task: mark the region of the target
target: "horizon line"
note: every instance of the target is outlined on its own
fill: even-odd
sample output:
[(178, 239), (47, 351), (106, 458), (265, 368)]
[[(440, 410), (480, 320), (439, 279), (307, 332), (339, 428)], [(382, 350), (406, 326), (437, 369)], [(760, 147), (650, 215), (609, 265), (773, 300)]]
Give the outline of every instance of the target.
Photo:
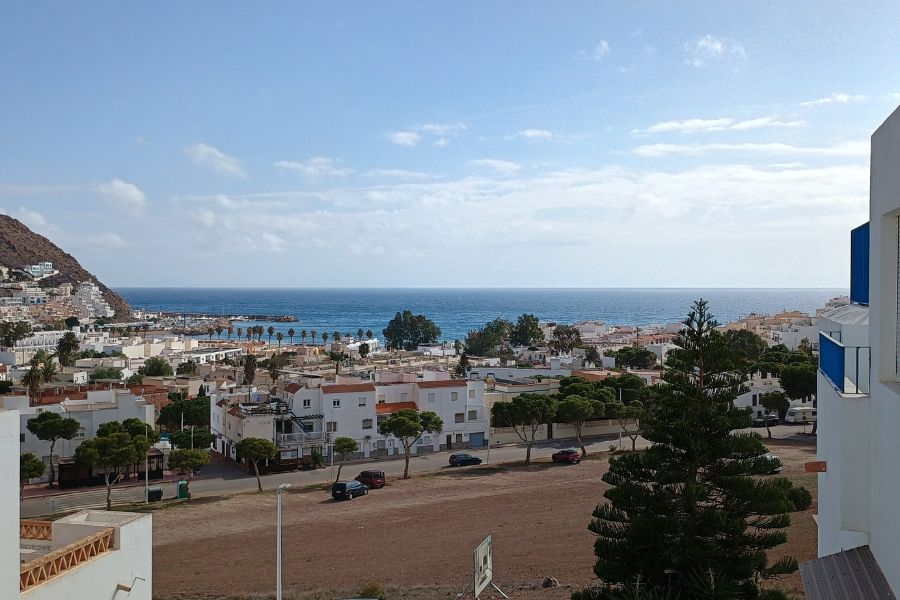
[(849, 291), (849, 287), (835, 286), (803, 286), (799, 287), (785, 286), (608, 286), (520, 286), (358, 286), (271, 286), (267, 285), (257, 286), (179, 286), (128, 285), (124, 286), (106, 286), (113, 290), (148, 289), (169, 290), (173, 289), (214, 290), (371, 290), (812, 290)]

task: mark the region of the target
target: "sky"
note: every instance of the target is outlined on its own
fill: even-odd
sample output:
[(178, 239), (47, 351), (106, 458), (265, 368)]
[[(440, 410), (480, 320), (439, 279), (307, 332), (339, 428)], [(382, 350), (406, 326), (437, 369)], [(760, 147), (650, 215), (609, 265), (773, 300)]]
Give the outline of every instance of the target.
[(450, 2), (6, 2), (0, 18), (0, 209), (74, 254), (85, 267), (110, 286), (358, 287), (849, 287), (849, 230), (867, 220), (869, 135), (900, 103), (900, 3), (827, 1), (589, 2), (464, 1)]

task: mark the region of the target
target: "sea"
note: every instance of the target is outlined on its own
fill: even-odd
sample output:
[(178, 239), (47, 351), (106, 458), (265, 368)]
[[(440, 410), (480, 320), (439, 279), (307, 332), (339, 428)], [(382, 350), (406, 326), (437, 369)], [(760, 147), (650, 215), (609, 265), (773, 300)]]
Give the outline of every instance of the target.
[(585, 320), (599, 320), (611, 325), (643, 326), (679, 322), (685, 318), (693, 301), (701, 298), (709, 301), (710, 310), (720, 323), (735, 321), (751, 313), (769, 314), (783, 310), (798, 310), (812, 314), (830, 299), (848, 293), (846, 288), (805, 288), (801, 289), (735, 288), (661, 288), (467, 289), (453, 288), (383, 289), (361, 288), (133, 288), (116, 289), (133, 307), (153, 311), (200, 313), (212, 315), (294, 315), (299, 321), (295, 323), (256, 321), (251, 324), (271, 325), (286, 335), (291, 327), (299, 334), (302, 329), (324, 332), (356, 335), (358, 329), (371, 330), (380, 338), (382, 330), (398, 311), (408, 310), (427, 316), (441, 328), (441, 340), (465, 339), (466, 333), (498, 317), (514, 321), (521, 313), (532, 313), (543, 321), (570, 323)]

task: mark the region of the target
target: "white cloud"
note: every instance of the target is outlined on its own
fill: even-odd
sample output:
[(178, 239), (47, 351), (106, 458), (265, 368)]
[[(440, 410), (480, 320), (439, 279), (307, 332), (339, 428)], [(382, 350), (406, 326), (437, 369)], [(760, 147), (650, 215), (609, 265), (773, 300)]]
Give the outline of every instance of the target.
[(408, 180), (417, 179), (429, 179), (433, 177), (426, 173), (415, 171), (399, 169), (373, 169), (365, 173), (366, 177), (377, 178), (383, 178), (404, 179)]
[(835, 104), (844, 104), (864, 102), (868, 100), (868, 96), (859, 94), (853, 95), (845, 93), (833, 93), (829, 96), (809, 101), (801, 102), (800, 105), (805, 107)]
[(105, 233), (101, 234), (90, 235), (86, 237), (81, 245), (102, 249), (120, 249), (125, 247), (128, 245), (122, 237), (115, 233)]
[(595, 47), (593, 51), (593, 56), (594, 60), (598, 61), (602, 61), (610, 52), (610, 47), (608, 42), (602, 39)]
[(114, 179), (105, 183), (97, 183), (92, 186), (93, 190), (100, 194), (110, 205), (131, 212), (139, 212), (146, 206), (146, 197), (144, 193), (137, 185), (126, 182), (120, 179)]
[(408, 147), (416, 146), (420, 142), (421, 136), (419, 133), (412, 131), (397, 131), (389, 134), (388, 138), (395, 144)]
[(277, 167), (301, 173), (305, 177), (309, 178), (328, 177), (342, 177), (347, 176), (353, 173), (352, 169), (340, 166), (340, 161), (332, 158), (324, 157), (314, 157), (304, 161), (292, 161), (282, 160), (274, 163)]
[(726, 59), (743, 59), (746, 54), (744, 47), (741, 43), (735, 40), (718, 38), (711, 35), (705, 35), (684, 44), (685, 64), (694, 67), (703, 67), (711, 62)]
[(660, 143), (639, 146), (632, 150), (633, 154), (644, 157), (660, 157), (676, 155), (699, 155), (711, 152), (731, 152), (749, 154), (778, 155), (808, 155), (831, 156), (863, 157), (869, 155), (869, 142), (864, 140), (847, 142), (825, 147), (805, 147), (782, 143), (773, 142), (767, 143), (719, 143), (697, 144), (670, 144)]
[(283, 251), (285, 243), (284, 239), (277, 235), (268, 232), (264, 232), (261, 237), (264, 248), (271, 252), (275, 252), (278, 253)]
[(437, 124), (433, 123), (425, 124), (415, 128), (422, 132), (438, 136), (444, 136), (457, 134), (469, 128), (465, 123), (459, 122), (451, 123)]
[(767, 128), (790, 128), (804, 126), (805, 122), (801, 120), (782, 120), (775, 116), (766, 116), (762, 117), (742, 120), (723, 117), (724, 118), (702, 119), (698, 118), (660, 122), (644, 129), (635, 129), (630, 133), (635, 134), (684, 133), (697, 133), (730, 130), (740, 131)]
[(498, 172), (496, 173), (508, 175), (519, 172), (522, 168), (520, 164), (509, 161), (497, 159), (479, 159), (470, 161), (470, 165), (479, 168), (485, 168)]
[(545, 129), (526, 129), (518, 131), (517, 136), (521, 138), (534, 140), (543, 139), (549, 139), (554, 136), (553, 132)]
[(201, 142), (188, 147), (185, 151), (187, 155), (195, 164), (208, 167), (217, 172), (224, 175), (243, 178), (248, 175), (242, 166), (240, 160), (224, 153), (212, 146)]
[(445, 147), (449, 145), (449, 141), (445, 138), (441, 137), (434, 141), (433, 145), (437, 147)]
[(39, 232), (46, 231), (51, 231), (55, 229), (44, 215), (37, 211), (27, 209), (24, 207), (19, 207), (18, 211), (9, 215), (17, 219), (30, 228)]

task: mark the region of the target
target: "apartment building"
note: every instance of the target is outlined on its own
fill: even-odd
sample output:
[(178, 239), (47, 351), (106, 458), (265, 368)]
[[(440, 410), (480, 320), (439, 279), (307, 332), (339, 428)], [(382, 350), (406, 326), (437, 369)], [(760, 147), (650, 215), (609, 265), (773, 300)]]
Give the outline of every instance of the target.
[(75, 306), (79, 311), (81, 316), (85, 318), (111, 317), (115, 316), (115, 312), (106, 301), (101, 290), (97, 284), (90, 281), (86, 281), (81, 283), (78, 289), (73, 293), (72, 300)]
[(99, 598), (127, 598), (135, 600), (152, 600), (152, 517), (148, 514), (84, 510), (54, 521), (20, 520), (18, 491), (20, 418), (16, 411), (0, 410), (0, 477), (5, 483), (0, 489), (0, 598), (31, 600), (95, 600)]
[(23, 365), (29, 362), (34, 355), (41, 349), (51, 354), (55, 352), (59, 340), (66, 332), (67, 330), (36, 331), (30, 335), (16, 342), (15, 346), (5, 347), (0, 350), (0, 363), (11, 365)]
[[(876, 591), (873, 581), (890, 587), (896, 595), (900, 590), (900, 520), (896, 516), (896, 499), (900, 493), (900, 473), (895, 466), (900, 455), (900, 441), (895, 426), (900, 420), (900, 220), (900, 109), (896, 110), (873, 135), (871, 140), (870, 221), (851, 232), (851, 303), (822, 317), (823, 330), (819, 335), (820, 363), (818, 378), (818, 462), (808, 465), (808, 469), (819, 473), (818, 553), (821, 558), (800, 565), (808, 598), (822, 598), (815, 591), (817, 581), (840, 581), (845, 589), (858, 589), (866, 599), (892, 597)], [(855, 563), (852, 569), (845, 568), (849, 560)]]

